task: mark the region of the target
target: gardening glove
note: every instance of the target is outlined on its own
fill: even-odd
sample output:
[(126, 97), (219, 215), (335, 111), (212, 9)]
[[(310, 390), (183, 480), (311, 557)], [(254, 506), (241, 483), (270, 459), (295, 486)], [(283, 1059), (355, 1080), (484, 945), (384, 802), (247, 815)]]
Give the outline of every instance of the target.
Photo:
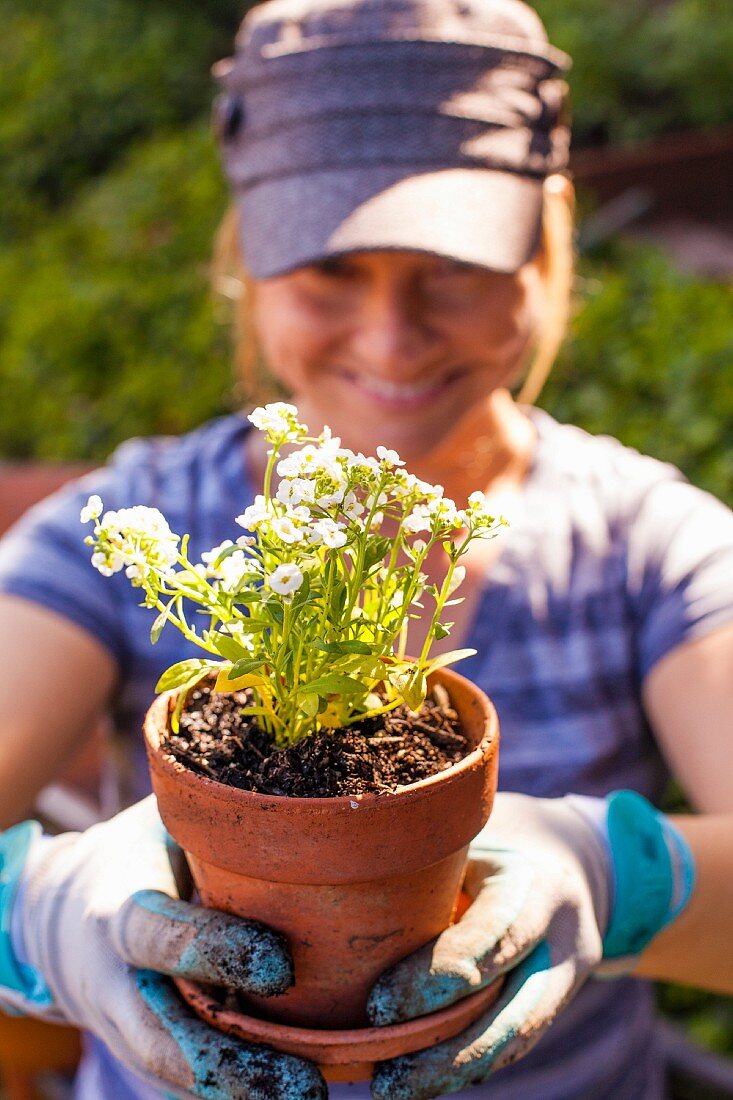
[(444, 1008), (506, 974), (499, 999), (465, 1032), (429, 1050), (377, 1064), (371, 1091), (376, 1100), (419, 1100), (453, 1093), (484, 1081), (494, 1071), (526, 1055), (590, 974), (629, 973), (643, 947), (684, 908), (693, 888), (694, 870), (690, 850), (675, 828), (642, 797), (632, 792), (617, 792), (607, 800), (573, 796), (551, 800), (509, 793), (497, 795), (491, 818), (471, 847), (464, 888), (473, 901), (462, 918), (435, 940), (382, 975), (371, 992), (368, 1012), (373, 1024), (396, 1023)]
[(261, 925), (180, 900), (173, 867), (183, 857), (165, 831), (152, 796), (109, 821), (78, 834), (44, 837), (36, 822), (25, 822), (0, 836), (0, 1005), (8, 1010), (73, 1024), (96, 1033), (124, 1065), (169, 1096), (229, 1100), (267, 1100), (274, 1095), (287, 1100), (326, 1100), (327, 1088), (318, 1070), (310, 1063), (226, 1037), (191, 1015), (164, 974), (175, 975), (261, 995), (277, 995), (293, 983), (292, 963), (283, 936)]

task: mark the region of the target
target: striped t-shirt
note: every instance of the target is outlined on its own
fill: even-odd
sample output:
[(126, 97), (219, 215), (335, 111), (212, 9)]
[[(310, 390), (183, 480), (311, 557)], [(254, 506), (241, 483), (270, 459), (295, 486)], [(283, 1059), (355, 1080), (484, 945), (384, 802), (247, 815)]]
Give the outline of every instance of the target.
[[(532, 466), (520, 496), (512, 506), (499, 557), (491, 567), (465, 644), (478, 650), (459, 669), (493, 697), (501, 723), (500, 788), (553, 798), (570, 792), (598, 795), (630, 787), (655, 800), (665, 786), (667, 771), (642, 710), (640, 690), (645, 675), (669, 649), (733, 620), (733, 514), (710, 496), (689, 485), (676, 470), (603, 437), (594, 437), (531, 409), (538, 435)], [(40, 504), (0, 543), (0, 590), (32, 600), (74, 621), (108, 647), (121, 671), (115, 710), (117, 727), (129, 736), (133, 780), (130, 798), (141, 796), (149, 790), (140, 727), (161, 670), (196, 651), (171, 627), (154, 647), (149, 641), (150, 617), (124, 575), (104, 579), (91, 567), (78, 512), (90, 493), (99, 493), (107, 509), (142, 504), (161, 508), (174, 532), (189, 532), (191, 557), (242, 532), (233, 521), (254, 498), (242, 446), (249, 427), (244, 416), (220, 418), (181, 438), (133, 440), (120, 447), (109, 464)], [(662, 1073), (652, 1037), (653, 1009), (650, 987), (638, 980), (602, 981), (591, 979), (529, 1055), (463, 1095), (475, 1100), (650, 1100), (663, 1096)], [(90, 1041), (76, 1093), (78, 1100), (157, 1100), (162, 1095), (137, 1082), (96, 1039)], [(331, 1086), (332, 1098), (368, 1098), (368, 1086)]]

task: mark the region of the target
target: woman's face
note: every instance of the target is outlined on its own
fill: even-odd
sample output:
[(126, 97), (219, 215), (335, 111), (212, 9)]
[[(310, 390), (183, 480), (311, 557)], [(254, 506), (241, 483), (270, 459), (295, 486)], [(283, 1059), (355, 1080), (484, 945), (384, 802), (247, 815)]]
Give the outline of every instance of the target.
[(369, 452), (379, 443), (395, 448), (409, 461), (432, 449), (472, 405), (496, 390), (512, 384), (525, 361), (536, 331), (542, 302), (542, 280), (538, 264), (534, 261), (512, 276), (418, 252), (385, 250), (356, 253), (310, 265), (285, 275), (256, 282), (255, 320), (260, 343), (270, 371), (287, 387), (312, 431), (327, 423), (346, 445)]

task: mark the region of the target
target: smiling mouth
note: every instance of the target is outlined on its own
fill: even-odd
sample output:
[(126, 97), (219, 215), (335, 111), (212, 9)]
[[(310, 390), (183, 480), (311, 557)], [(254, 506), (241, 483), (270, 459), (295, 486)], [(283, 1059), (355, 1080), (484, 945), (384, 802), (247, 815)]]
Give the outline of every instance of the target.
[(339, 376), (367, 397), (379, 404), (393, 408), (407, 408), (412, 409), (428, 404), (436, 397), (444, 392), (466, 373), (462, 368), (435, 379), (409, 383), (399, 383), (344, 371), (339, 372)]

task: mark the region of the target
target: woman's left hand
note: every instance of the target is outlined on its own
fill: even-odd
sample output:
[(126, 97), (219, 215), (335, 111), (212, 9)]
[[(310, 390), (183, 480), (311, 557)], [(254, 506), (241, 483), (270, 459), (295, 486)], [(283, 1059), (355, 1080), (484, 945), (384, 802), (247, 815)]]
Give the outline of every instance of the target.
[(377, 1025), (396, 1023), (439, 1010), (506, 974), (500, 997), (478, 1021), (456, 1037), (433, 1048), (378, 1064), (371, 1084), (375, 1100), (418, 1100), (450, 1094), (484, 1081), (492, 1072), (526, 1055), (601, 959), (609, 909), (610, 860), (603, 836), (573, 798), (549, 800), (508, 793), (497, 796), (490, 821), (472, 847), (464, 888), (473, 900), (463, 917), (434, 941), (381, 975), (370, 996), (369, 1017)]

